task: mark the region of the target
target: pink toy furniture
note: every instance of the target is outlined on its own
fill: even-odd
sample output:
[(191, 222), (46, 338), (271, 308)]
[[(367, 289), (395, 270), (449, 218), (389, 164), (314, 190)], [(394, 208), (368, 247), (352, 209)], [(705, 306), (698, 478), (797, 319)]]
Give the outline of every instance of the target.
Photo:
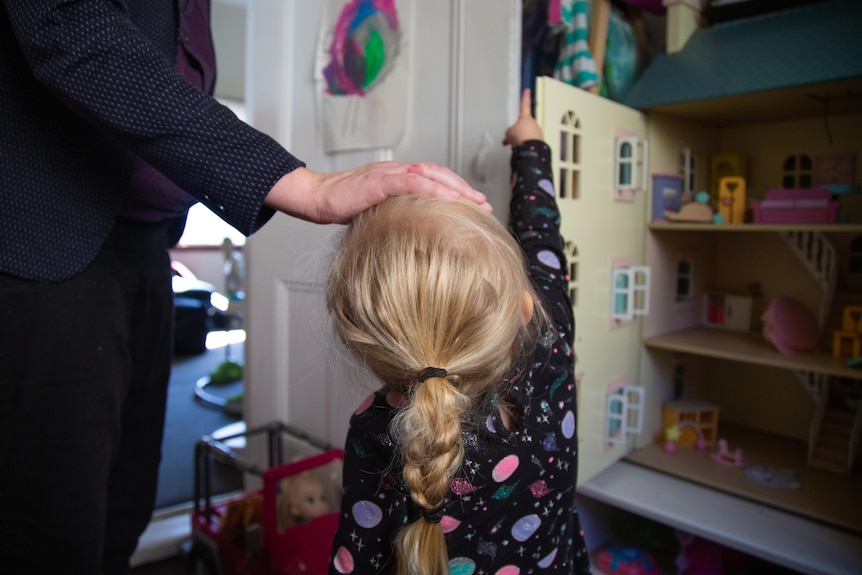
[(820, 330), (816, 319), (812, 313), (799, 301), (789, 297), (776, 297), (771, 301), (769, 306), (762, 316), (764, 336), (769, 341), (783, 354), (790, 355), (795, 353), (813, 351), (818, 347), (820, 340)]
[(828, 224), (835, 223), (837, 219), (838, 202), (832, 198), (831, 191), (824, 189), (775, 189), (767, 192), (765, 199), (752, 201), (754, 223), (765, 223), (778, 224), (789, 223), (812, 224)]
[(732, 451), (729, 447), (726, 439), (718, 439), (718, 449), (709, 456), (714, 461), (720, 464), (736, 468), (743, 468), (745, 464), (743, 452), (741, 448), (738, 448)]

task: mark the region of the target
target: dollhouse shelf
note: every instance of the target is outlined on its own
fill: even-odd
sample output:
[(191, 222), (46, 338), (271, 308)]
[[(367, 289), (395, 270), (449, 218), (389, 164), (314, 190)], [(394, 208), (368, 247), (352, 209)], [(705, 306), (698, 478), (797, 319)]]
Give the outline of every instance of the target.
[(862, 370), (847, 367), (847, 358), (836, 358), (830, 354), (819, 352), (784, 355), (775, 350), (771, 345), (756, 335), (705, 328), (696, 328), (648, 338), (643, 343), (648, 348), (677, 352), (792, 370), (814, 372), (840, 377), (862, 379)]
[(853, 574), (862, 573), (862, 538), (859, 534), (837, 528), (688, 481), (626, 461), (619, 461), (578, 487), (579, 493), (590, 498), (711, 540), (731, 548), (737, 549), (804, 573)]
[(710, 232), (809, 232), (832, 233), (844, 233), (857, 234), (862, 233), (862, 224), (812, 224), (808, 225), (798, 224), (721, 224), (699, 223), (652, 223), (647, 227), (653, 231), (687, 231)]

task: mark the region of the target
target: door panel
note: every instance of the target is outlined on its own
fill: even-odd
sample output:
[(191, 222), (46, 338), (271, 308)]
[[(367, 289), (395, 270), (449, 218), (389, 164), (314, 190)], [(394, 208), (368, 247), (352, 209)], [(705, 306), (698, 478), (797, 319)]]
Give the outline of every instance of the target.
[(614, 424), (608, 420), (608, 395), (622, 386), (638, 384), (639, 362), (641, 350), (641, 320), (636, 316), (630, 321), (615, 322), (611, 320), (613, 267), (643, 265), (644, 257), (646, 190), (622, 194), (615, 190), (615, 152), (619, 138), (634, 138), (643, 143), (647, 134), (645, 117), (637, 111), (544, 76), (536, 81), (536, 115), (554, 155), (555, 181), (558, 191), (563, 233), (575, 264), (570, 270), (576, 326), (575, 348), (579, 381), (579, 484), (588, 479), (624, 455), (632, 444), (631, 437), (621, 445), (613, 445), (605, 440), (606, 427)]

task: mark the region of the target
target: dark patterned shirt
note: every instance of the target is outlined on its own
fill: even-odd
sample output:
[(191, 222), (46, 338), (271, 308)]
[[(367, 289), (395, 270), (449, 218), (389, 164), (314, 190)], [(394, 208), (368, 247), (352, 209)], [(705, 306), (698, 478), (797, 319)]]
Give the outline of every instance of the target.
[[(37, 281), (62, 281), (81, 271), (98, 253), (128, 195), (130, 181), (136, 162), (144, 161), (247, 236), (261, 227), (274, 213), (263, 201), (277, 180), (303, 164), (271, 138), (242, 122), (230, 111), (183, 77), (175, 67), (179, 34), (210, 40), (176, 24), (194, 22), (194, 18), (173, 18), (175, 9), (196, 10), (198, 0), (89, 0), (83, 3), (55, 0), (4, 0), (0, 5), (0, 224), (0, 272)], [(200, 63), (200, 53), (187, 52), (189, 57)], [(149, 204), (165, 205), (153, 196)], [(170, 205), (165, 216), (177, 211)]]
[[(573, 345), (574, 321), (568, 294), (567, 266), (551, 174), (550, 151), (545, 143), (530, 140), (514, 150), (512, 157), (511, 231), (517, 236), (529, 260), (532, 279), (555, 325), (545, 333), (533, 355), (510, 375), (508, 395), (518, 404), (522, 417), (513, 432), (504, 428), (493, 396), (469, 414), (462, 433), (466, 451), (461, 471), (451, 480), (441, 525), (445, 533), (450, 561), (450, 573), (461, 575), (570, 574), (591, 572), (575, 503), (577, 467), (576, 400)], [(399, 529), (417, 515), (399, 467), (394, 465), (397, 449), (388, 428), (397, 410), (398, 398), (382, 390), (369, 397), (352, 416), (345, 448), (343, 495), (339, 528), (334, 541), (330, 574), (394, 573), (394, 540)]]

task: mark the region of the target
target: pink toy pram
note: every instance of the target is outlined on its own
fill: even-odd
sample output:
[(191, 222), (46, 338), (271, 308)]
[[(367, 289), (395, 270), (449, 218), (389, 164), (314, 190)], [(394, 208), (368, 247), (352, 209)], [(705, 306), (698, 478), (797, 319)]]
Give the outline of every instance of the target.
[[(342, 450), (335, 449), (283, 423), (275, 423), (217, 439), (205, 436), (198, 441), (195, 456), (195, 496), (192, 517), (192, 539), (189, 555), (190, 573), (215, 575), (323, 575), (327, 573), (332, 542), (338, 522)], [(279, 529), (276, 509), (280, 483), (284, 479), (307, 471), (317, 474), (326, 484), (332, 511), (303, 524)], [(262, 489), (215, 502), (212, 496), (212, 472), (216, 463), (225, 464), (262, 480)], [(243, 451), (252, 451), (253, 442), (263, 439), (259, 453), (266, 453), (269, 465), (264, 469), (245, 460), (232, 445), (241, 442)], [(242, 515), (241, 531), (225, 529), (228, 515)]]

